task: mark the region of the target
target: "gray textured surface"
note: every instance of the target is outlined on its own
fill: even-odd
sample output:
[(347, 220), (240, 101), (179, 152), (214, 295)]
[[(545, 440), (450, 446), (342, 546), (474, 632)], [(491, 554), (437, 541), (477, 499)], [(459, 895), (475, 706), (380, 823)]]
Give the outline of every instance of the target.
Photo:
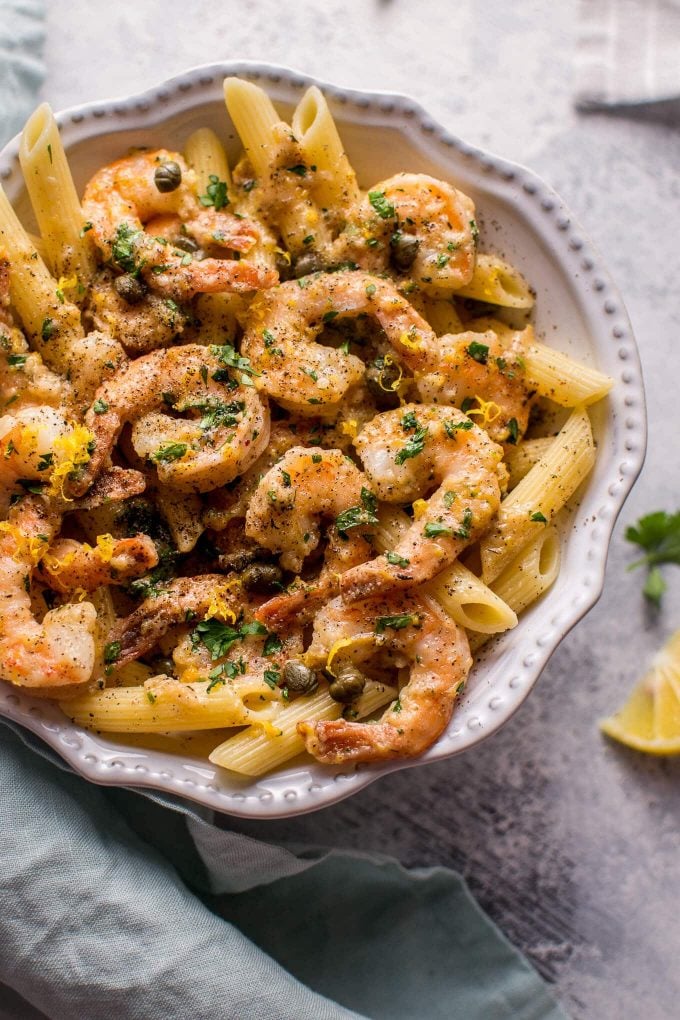
[(602, 252), (626, 300), (640, 346), (648, 393), (651, 443), (646, 466), (615, 533), (603, 600), (560, 647), (528, 702), (502, 732), (475, 751), (454, 760), (392, 776), (337, 807), (292, 822), (239, 825), (253, 834), (379, 849), (414, 865), (449, 864), (461, 870), (491, 916), (551, 981), (575, 1018), (668, 1020), (680, 1014), (680, 905), (679, 858), (680, 762), (645, 760), (603, 742), (594, 721), (617, 704), (663, 638), (679, 624), (680, 571), (669, 568), (670, 590), (658, 619), (644, 611), (638, 576), (624, 572), (630, 556), (622, 539), (622, 524), (653, 508), (677, 508), (680, 452), (677, 372), (679, 245), (677, 240), (680, 137), (672, 106), (658, 119), (603, 115), (577, 116), (571, 104), (575, 2), (432, 2), (415, 5), (409, 0), (330, 0), (282, 4), (276, 0), (186, 4), (186, 0), (121, 0), (116, 4), (52, 1), (49, 14), (48, 73), (45, 94), (55, 107), (137, 90), (195, 63), (246, 57), (284, 63), (342, 84), (410, 92), (451, 129), (471, 141), (532, 166), (562, 194)]

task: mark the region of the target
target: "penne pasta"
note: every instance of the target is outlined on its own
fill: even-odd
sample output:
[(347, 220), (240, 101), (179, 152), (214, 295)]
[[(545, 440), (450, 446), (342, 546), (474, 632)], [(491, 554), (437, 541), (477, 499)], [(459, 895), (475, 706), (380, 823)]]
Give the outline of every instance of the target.
[(201, 128), (192, 133), (185, 145), (184, 154), (188, 163), (196, 173), (198, 195), (206, 194), (212, 177), (216, 177), (221, 181), (227, 182), (228, 192), (231, 188), (231, 176), (225, 150), (215, 132), (208, 128)]
[(576, 361), (567, 355), (546, 345), (535, 342), (528, 345), (525, 356), (527, 384), (541, 395), (564, 407), (573, 407), (580, 404), (589, 405), (603, 398), (610, 390), (613, 384), (613, 380), (597, 370)]
[[(487, 633), (497, 633), (515, 627), (518, 621), (515, 612), (481, 580), (461, 563), (457, 562), (439, 574), (424, 588), (459, 625), (469, 630)], [(384, 553), (393, 548), (410, 525), (410, 518), (402, 511), (383, 504), (379, 510), (379, 523), (376, 536), (376, 547)]]
[(318, 87), (312, 86), (307, 91), (295, 110), (292, 121), (293, 133), (300, 144), (308, 165), (317, 167), (313, 191), (314, 196), (320, 207), (335, 209), (341, 212), (354, 206), (359, 200), (360, 194), (355, 173), (349, 161), (327, 102)]
[(77, 302), (83, 298), (96, 270), (96, 258), (90, 239), (57, 124), (48, 103), (42, 103), (29, 119), (22, 133), (19, 157), (26, 185), (40, 231), (45, 261), (71, 300)]
[[(344, 706), (333, 700), (327, 690), (316, 694), (299, 699), (288, 707), (283, 708), (269, 726), (264, 727), (253, 725), (216, 747), (208, 758), (212, 763), (239, 773), (252, 776), (261, 775), (278, 767), (305, 751), (304, 741), (297, 730), (298, 723), (313, 720), (317, 721), (340, 718)], [(356, 708), (357, 718), (366, 718), (397, 697), (397, 689), (370, 681)]]
[(36, 250), (13, 209), (4, 191), (0, 185), (0, 245), (10, 259), (10, 297), (25, 330), (29, 333), (34, 346), (42, 355), (49, 367), (63, 367), (63, 346), (71, 335), (83, 336), (79, 308), (66, 300), (63, 294), (59, 295), (57, 283)]
[(571, 415), (547, 451), (503, 501), (494, 526), (480, 540), (482, 579), (490, 585), (529, 541), (536, 536), (564, 505), (592, 469), (595, 459), (595, 448), (588, 414), (584, 408), (576, 408)]
[(478, 253), (472, 279), (467, 285), (455, 291), (456, 297), (465, 297), (505, 307), (520, 309), (531, 309), (534, 304), (534, 297), (525, 278), (511, 265), (494, 254)]
[[(541, 597), (552, 585), (558, 576), (561, 556), (558, 531), (554, 526), (549, 526), (533, 539), (513, 562), (509, 564), (493, 584), (493, 589), (500, 598), (518, 614), (522, 612)], [(476, 633), (470, 636), (470, 647), (474, 654), (488, 639), (489, 635)]]
[(523, 440), (513, 447), (508, 447), (505, 454), (505, 464), (509, 472), (508, 486), (511, 491), (548, 450), (554, 441), (554, 436)]
[[(113, 688), (78, 697), (60, 704), (63, 710), (76, 724), (98, 731), (125, 733), (157, 733), (175, 730), (184, 731), (243, 726), (275, 717), (275, 701), (281, 697), (280, 692), (271, 690), (258, 675), (245, 675), (236, 680), (217, 683), (207, 681), (185, 684), (168, 677), (156, 677), (141, 686)], [(249, 702), (258, 705), (250, 708)]]
[(452, 300), (442, 299), (426, 299), (423, 303), (423, 312), (424, 316), (431, 326), (438, 337), (448, 334), (456, 334), (464, 331), (465, 327), (458, 313)]
[[(529, 388), (535, 390), (540, 396), (548, 398), (560, 406), (569, 407), (590, 404), (604, 398), (614, 383), (608, 376), (577, 361), (565, 354), (534, 340), (533, 326), (526, 326), (525, 331), (525, 348), (523, 355), (525, 366), (525, 379)], [(468, 322), (467, 329), (477, 332), (491, 329), (503, 340), (510, 343), (516, 331), (501, 321), (488, 317), (481, 317)]]
[(270, 158), (273, 147), (272, 127), (282, 120), (266, 93), (258, 85), (233, 77), (227, 77), (224, 82), (224, 96), (228, 112), (243, 145), (247, 157), (256, 175), (261, 176), (267, 174), (270, 168)]

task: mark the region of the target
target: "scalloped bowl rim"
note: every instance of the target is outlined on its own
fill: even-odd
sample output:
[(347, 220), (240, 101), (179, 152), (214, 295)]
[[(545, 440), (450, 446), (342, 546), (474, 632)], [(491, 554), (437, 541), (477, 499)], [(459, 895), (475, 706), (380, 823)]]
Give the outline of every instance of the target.
[[(186, 108), (217, 101), (216, 89), (226, 75), (241, 75), (275, 90), (297, 93), (317, 83), (344, 119), (358, 124), (369, 113), (372, 125), (392, 126), (404, 136), (419, 131), (422, 139), (438, 147), (438, 160), (463, 165), (481, 181), (495, 179), (497, 190), (548, 248), (561, 271), (572, 257), (579, 258), (578, 283), (572, 279), (573, 300), (587, 319), (592, 347), (612, 365), (619, 360), (623, 370), (609, 399), (608, 424), (622, 418), (606, 458), (607, 475), (588, 486), (577, 516), (590, 520), (589, 536), (576, 535), (583, 548), (584, 574), (568, 598), (550, 599), (554, 588), (535, 606), (530, 622), (524, 616), (518, 626), (522, 639), (507, 660), (511, 675), (500, 694), (495, 689), (484, 706), (470, 694), (463, 698), (446, 733), (423, 757), (345, 771), (306, 763), (269, 776), (241, 782), (206, 763), (144, 748), (116, 745), (69, 722), (56, 705), (31, 697), (0, 681), (0, 714), (38, 735), (78, 773), (98, 784), (162, 790), (236, 816), (269, 819), (287, 817), (323, 808), (361, 790), (379, 777), (400, 769), (451, 757), (485, 740), (514, 714), (535, 684), (549, 658), (566, 634), (593, 606), (602, 592), (608, 547), (615, 521), (643, 464), (646, 446), (646, 416), (640, 363), (631, 327), (620, 297), (599, 256), (557, 194), (530, 170), (467, 144), (439, 125), (413, 98), (393, 92), (368, 92), (336, 86), (285, 67), (253, 61), (228, 61), (198, 66), (132, 96), (77, 105), (56, 115), (67, 145), (115, 131), (109, 120), (121, 119), (121, 129), (160, 123)], [(17, 173), (19, 135), (0, 151), (0, 180), (9, 181)], [(91, 121), (103, 129), (89, 131)]]

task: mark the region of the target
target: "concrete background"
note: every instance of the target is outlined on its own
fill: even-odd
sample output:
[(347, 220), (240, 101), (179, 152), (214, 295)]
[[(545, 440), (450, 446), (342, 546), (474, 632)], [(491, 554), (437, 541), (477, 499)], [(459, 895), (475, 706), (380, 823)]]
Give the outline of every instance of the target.
[(672, 375), (678, 366), (678, 176), (680, 137), (672, 109), (663, 115), (577, 114), (572, 106), (576, 2), (413, 2), (409, 0), (240, 1), (134, 0), (53, 2), (49, 4), (46, 96), (55, 108), (139, 90), (192, 65), (227, 58), (251, 58), (283, 63), (342, 85), (409, 92), (452, 130), (471, 142), (531, 166), (564, 197), (600, 249), (626, 300), (641, 351), (649, 402), (650, 444), (646, 467), (614, 534), (603, 600), (562, 644), (527, 703), (504, 729), (477, 750), (450, 761), (394, 775), (334, 808), (287, 823), (237, 824), (257, 836), (322, 842), (388, 852), (410, 865), (449, 865), (462, 871), (484, 908), (555, 986), (559, 998), (575, 1018), (668, 1020), (680, 1014), (680, 904), (679, 861), (680, 761), (645, 759), (604, 742), (594, 722), (617, 705), (663, 639), (679, 624), (680, 569), (665, 568), (670, 584), (661, 613), (652, 615), (643, 604), (641, 577), (624, 569), (633, 556), (622, 537), (623, 526), (648, 510), (678, 508), (680, 404)]

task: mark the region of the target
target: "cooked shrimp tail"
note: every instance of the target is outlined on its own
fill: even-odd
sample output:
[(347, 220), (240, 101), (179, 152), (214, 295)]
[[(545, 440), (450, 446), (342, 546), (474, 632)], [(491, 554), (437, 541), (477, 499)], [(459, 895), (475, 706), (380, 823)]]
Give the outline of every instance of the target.
[(120, 584), (142, 576), (158, 564), (158, 555), (155, 545), (148, 536), (140, 534), (129, 538), (116, 540), (110, 535), (99, 536), (95, 547), (69, 539), (59, 539), (50, 545), (40, 564), (41, 578), (54, 590), (64, 594), (80, 589), (90, 593), (102, 586)]

